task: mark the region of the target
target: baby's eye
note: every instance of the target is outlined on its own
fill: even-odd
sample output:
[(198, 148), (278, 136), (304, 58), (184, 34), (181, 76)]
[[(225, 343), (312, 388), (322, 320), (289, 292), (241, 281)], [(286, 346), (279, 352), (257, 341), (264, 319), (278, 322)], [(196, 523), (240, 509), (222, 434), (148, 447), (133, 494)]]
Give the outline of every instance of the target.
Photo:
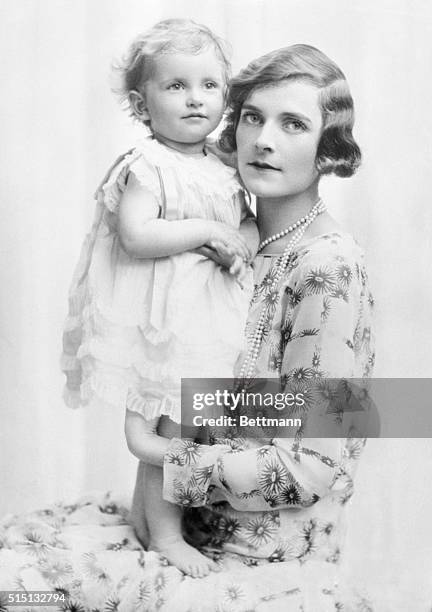
[(209, 81), (205, 83), (205, 88), (209, 90), (217, 88), (217, 83), (213, 81)]
[(251, 125), (258, 125), (261, 119), (260, 116), (256, 113), (251, 111), (246, 111), (242, 113), (241, 117), (241, 121), (244, 123)]
[(179, 82), (174, 82), (170, 84), (169, 84), (167, 88), (168, 90), (172, 90), (176, 91), (180, 90), (184, 87), (183, 83)]

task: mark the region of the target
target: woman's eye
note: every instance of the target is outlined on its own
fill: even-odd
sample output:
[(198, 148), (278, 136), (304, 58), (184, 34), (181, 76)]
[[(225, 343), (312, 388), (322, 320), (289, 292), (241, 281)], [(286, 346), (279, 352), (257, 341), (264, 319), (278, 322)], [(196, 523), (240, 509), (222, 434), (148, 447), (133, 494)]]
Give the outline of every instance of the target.
[(175, 83), (171, 83), (168, 87), (169, 90), (172, 90), (177, 91), (183, 88), (183, 84), (180, 82), (173, 82)]
[(302, 132), (306, 130), (306, 126), (302, 121), (296, 120), (287, 120), (283, 125), (284, 129), (285, 129), (291, 132)]
[(244, 112), (241, 117), (241, 121), (244, 123), (251, 125), (257, 125), (260, 121), (260, 117), (258, 114), (251, 112), (247, 111), (249, 112)]

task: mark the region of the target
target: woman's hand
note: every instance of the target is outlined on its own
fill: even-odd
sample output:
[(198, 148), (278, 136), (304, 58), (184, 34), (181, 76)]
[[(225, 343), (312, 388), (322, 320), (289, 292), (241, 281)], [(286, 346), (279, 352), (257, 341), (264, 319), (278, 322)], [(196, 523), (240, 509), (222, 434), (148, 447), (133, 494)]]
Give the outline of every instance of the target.
[(246, 263), (243, 258), (236, 254), (231, 247), (227, 247), (221, 243), (215, 243), (213, 248), (205, 246), (196, 249), (196, 252), (214, 261), (219, 265), (226, 269), (240, 281), (243, 279), (246, 273)]
[(223, 262), (222, 265), (229, 270), (230, 274), (236, 277), (240, 281), (245, 277), (246, 271), (246, 263), (244, 259), (234, 251), (234, 249), (230, 247), (226, 247), (223, 243), (215, 243), (214, 246), (220, 260)]
[(243, 259), (236, 255), (233, 263), (229, 269), (230, 274), (236, 277), (240, 283), (245, 278), (247, 269), (247, 263)]
[(251, 257), (251, 253), (245, 240), (242, 236), (239, 230), (233, 228), (227, 224), (215, 221), (208, 221), (209, 227), (209, 236), (206, 245), (217, 251), (222, 257), (225, 257), (227, 253), (232, 253), (232, 255), (237, 255), (244, 260), (248, 261)]
[(230, 268), (234, 260), (233, 254), (226, 255), (222, 254), (217, 250), (208, 246), (203, 246), (196, 249), (195, 248), (195, 252), (214, 261), (216, 263), (222, 267), (228, 269)]

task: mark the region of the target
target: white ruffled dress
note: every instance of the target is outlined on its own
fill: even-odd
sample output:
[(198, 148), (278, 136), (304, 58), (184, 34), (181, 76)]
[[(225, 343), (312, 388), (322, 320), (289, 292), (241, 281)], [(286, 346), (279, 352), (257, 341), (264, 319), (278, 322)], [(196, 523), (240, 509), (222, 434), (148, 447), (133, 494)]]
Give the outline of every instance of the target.
[(72, 407), (100, 401), (139, 412), (146, 420), (165, 415), (180, 423), (180, 378), (230, 377), (244, 341), (244, 329), (252, 285), (251, 271), (241, 287), (235, 278), (211, 260), (193, 252), (157, 259), (138, 259), (130, 257), (122, 248), (115, 227), (120, 200), (130, 173), (158, 199), (162, 217), (168, 220), (198, 218), (218, 220), (238, 229), (245, 198), (233, 171), (209, 151), (204, 157), (187, 156), (166, 147), (149, 137), (117, 162), (99, 192), (95, 222), (84, 243), (70, 291), (68, 317), (64, 328), (62, 366), (68, 380), (65, 390), (65, 402)]

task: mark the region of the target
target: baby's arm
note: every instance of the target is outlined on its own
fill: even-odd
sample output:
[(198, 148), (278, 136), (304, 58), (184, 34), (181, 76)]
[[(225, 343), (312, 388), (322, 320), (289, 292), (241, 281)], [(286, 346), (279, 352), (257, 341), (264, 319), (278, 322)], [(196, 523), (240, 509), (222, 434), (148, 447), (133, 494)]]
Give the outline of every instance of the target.
[(129, 255), (139, 258), (156, 258), (169, 256), (195, 249), (207, 243), (217, 240), (230, 243), (247, 258), (248, 248), (240, 232), (225, 224), (216, 221), (200, 219), (190, 219), (171, 221), (159, 218), (160, 211), (158, 203), (154, 195), (140, 184), (133, 173), (129, 173), (127, 184), (120, 203), (119, 211), (118, 230), (121, 243), (124, 249)]

